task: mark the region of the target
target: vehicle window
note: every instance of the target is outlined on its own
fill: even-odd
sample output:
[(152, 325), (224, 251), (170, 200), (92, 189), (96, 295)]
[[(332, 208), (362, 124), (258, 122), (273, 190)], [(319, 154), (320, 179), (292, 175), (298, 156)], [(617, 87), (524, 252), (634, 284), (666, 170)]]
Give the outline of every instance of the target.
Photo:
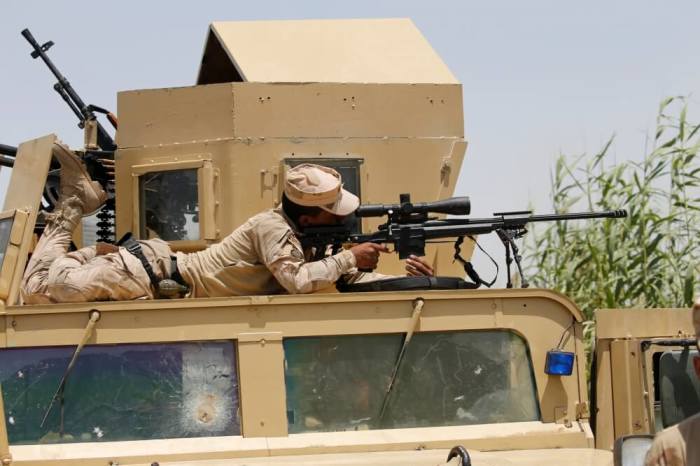
[(464, 331), (415, 334), (406, 350), (391, 391), (386, 393), (403, 339), (402, 335), (349, 336), (285, 339), (284, 344), (289, 432), (364, 430), (369, 429), (443, 426), (539, 420), (540, 416), (532, 366), (526, 345), (522, 338), (509, 331)]
[(240, 435), (238, 384), (234, 344), (229, 341), (218, 342), (151, 344), (131, 344), (88, 346), (84, 348), (67, 380), (62, 407), (60, 400), (56, 401), (42, 428), (42, 420), (72, 355), (75, 347), (58, 347), (7, 349), (0, 350), (0, 373), (9, 439), (11, 444), (112, 441), (232, 435)]
[(13, 223), (13, 217), (0, 220), (0, 270), (3, 264), (6, 251), (9, 243), (10, 235)]
[(360, 175), (360, 166), (363, 162), (363, 159), (335, 158), (313, 158), (309, 159), (301, 158), (290, 158), (285, 160), (285, 164), (289, 167), (294, 167), (303, 163), (313, 163), (329, 167), (334, 169), (340, 173), (343, 183), (343, 188), (359, 197), (361, 196)]
[[(289, 167), (294, 167), (303, 163), (312, 163), (329, 167), (335, 169), (341, 176), (344, 189), (354, 194), (361, 199), (361, 186), (360, 167), (364, 160), (360, 159), (321, 158), (306, 159), (300, 158), (298, 159), (285, 159), (285, 164)], [(352, 222), (350, 226), (352, 233), (358, 234), (362, 233), (361, 228), (361, 223), (354, 217), (348, 220)]]
[(663, 427), (671, 426), (695, 414), (700, 412), (700, 383), (693, 367), (693, 359), (698, 356), (698, 351), (687, 348), (683, 350), (667, 351), (660, 356), (659, 363), (659, 393), (661, 408), (661, 415)]
[(154, 172), (148, 173), (141, 176), (139, 180), (140, 224), (140, 238), (160, 238), (167, 241), (186, 240), (200, 240), (197, 170), (193, 169)]

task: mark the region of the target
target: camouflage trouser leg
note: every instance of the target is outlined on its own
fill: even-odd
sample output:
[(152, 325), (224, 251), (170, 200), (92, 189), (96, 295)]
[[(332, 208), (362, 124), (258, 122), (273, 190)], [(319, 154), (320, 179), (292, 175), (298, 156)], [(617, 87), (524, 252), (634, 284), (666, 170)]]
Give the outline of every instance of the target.
[[(29, 304), (47, 302), (80, 302), (113, 300), (153, 299), (153, 293), (149, 277), (138, 259), (122, 248), (117, 252), (97, 256), (96, 247), (92, 246), (56, 256), (57, 248), (47, 248), (37, 261), (42, 266), (28, 279), (28, 286), (23, 289), (25, 302)], [(154, 268), (158, 265), (151, 254), (146, 255)]]
[[(49, 269), (47, 280), (47, 291), (53, 301), (62, 302), (78, 302), (112, 300), (154, 299), (153, 288), (149, 277), (139, 259), (122, 247), (116, 252), (97, 256), (96, 247), (87, 247), (64, 255), (54, 260)], [(169, 277), (170, 257), (171, 251), (166, 242), (156, 239), (141, 242), (143, 252), (158, 278)]]
[(29, 304), (51, 303), (47, 290), (49, 268), (56, 259), (66, 254), (71, 243), (71, 231), (65, 228), (61, 222), (49, 220), (34, 250), (31, 258), (25, 270), (21, 286), (21, 297), (23, 302)]
[(59, 302), (80, 302), (93, 301), (147, 299), (153, 297), (150, 280), (140, 262), (132, 263), (136, 259), (123, 248), (116, 252), (97, 256), (95, 247), (88, 247), (67, 254), (55, 260), (51, 265), (48, 272), (48, 293), (52, 300)]
[[(70, 199), (58, 206), (54, 213), (47, 215), (46, 227), (36, 247), (23, 277), (21, 292), (23, 302), (27, 304), (36, 304), (54, 302), (78, 302), (108, 300), (125, 300), (154, 298), (149, 277), (138, 259), (121, 247), (118, 252), (98, 256), (94, 246), (67, 253), (71, 239), (71, 233), (83, 215), (79, 204)], [(144, 241), (144, 253), (159, 277), (168, 276), (169, 258), (170, 250), (165, 242), (158, 240)]]

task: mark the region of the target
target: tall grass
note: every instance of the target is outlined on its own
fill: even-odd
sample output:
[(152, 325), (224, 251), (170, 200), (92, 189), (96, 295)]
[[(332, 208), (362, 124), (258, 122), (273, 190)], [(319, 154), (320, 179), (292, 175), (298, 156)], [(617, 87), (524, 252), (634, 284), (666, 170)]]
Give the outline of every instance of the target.
[(636, 307), (689, 307), (698, 289), (698, 269), (700, 254), (700, 158), (700, 125), (689, 122), (687, 99), (677, 97), (666, 99), (660, 104), (652, 147), (642, 159), (615, 163), (611, 155), (612, 138), (593, 156), (559, 157), (552, 173), (552, 204), (554, 211), (627, 209), (629, 214), (627, 219), (579, 222), (561, 222), (534, 231), (524, 246), (524, 255), (532, 285), (560, 290), (575, 300), (589, 321), (595, 308)]

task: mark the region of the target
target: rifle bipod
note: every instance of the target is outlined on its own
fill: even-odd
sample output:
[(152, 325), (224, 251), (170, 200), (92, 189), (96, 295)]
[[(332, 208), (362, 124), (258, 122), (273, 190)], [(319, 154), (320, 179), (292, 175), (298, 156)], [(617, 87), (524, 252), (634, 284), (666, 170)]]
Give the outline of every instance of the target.
[(521, 238), (528, 231), (523, 228), (519, 230), (509, 230), (497, 229), (496, 232), (503, 244), (505, 249), (505, 256), (507, 276), (507, 288), (513, 288), (511, 273), (511, 265), (514, 260), (521, 279), (521, 288), (529, 288), (529, 283), (524, 276), (521, 263), (522, 258), (515, 242), (515, 239)]

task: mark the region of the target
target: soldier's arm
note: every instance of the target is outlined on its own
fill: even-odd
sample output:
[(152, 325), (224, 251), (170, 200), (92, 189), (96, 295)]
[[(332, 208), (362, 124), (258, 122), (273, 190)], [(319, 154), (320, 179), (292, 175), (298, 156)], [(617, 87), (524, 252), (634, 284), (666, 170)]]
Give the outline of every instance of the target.
[(683, 453), (683, 442), (681, 437), (676, 428), (670, 428), (657, 435), (646, 455), (644, 466), (685, 466), (686, 464)]
[(355, 269), (356, 264), (355, 257), (351, 251), (345, 250), (332, 256), (327, 257), (320, 261), (308, 262), (304, 260), (303, 253), (300, 246), (295, 245), (293, 241), (287, 241), (278, 251), (277, 253), (269, 258), (270, 262), (266, 264), (268, 268), (283, 287), (291, 294), (308, 293), (327, 287), (333, 284), (343, 275)]
[[(434, 272), (432, 268), (423, 258), (412, 255), (406, 259), (406, 276), (433, 276)], [(356, 270), (346, 276), (345, 279), (346, 283), (351, 284), (368, 282), (393, 278), (397, 278), (398, 276), (382, 274), (374, 272), (360, 272)]]

